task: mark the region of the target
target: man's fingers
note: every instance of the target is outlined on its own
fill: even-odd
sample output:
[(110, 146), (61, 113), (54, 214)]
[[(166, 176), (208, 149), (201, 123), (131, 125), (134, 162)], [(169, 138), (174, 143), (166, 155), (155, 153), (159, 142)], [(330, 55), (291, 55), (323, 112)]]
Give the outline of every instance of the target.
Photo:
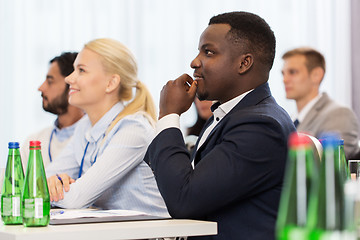
[(192, 98), (195, 97), (197, 89), (197, 81), (193, 81), (188, 91), (188, 93)]
[(188, 90), (192, 84), (193, 83), (193, 79), (187, 74), (183, 74), (175, 80), (175, 84), (176, 83), (180, 85), (184, 85), (186, 90)]

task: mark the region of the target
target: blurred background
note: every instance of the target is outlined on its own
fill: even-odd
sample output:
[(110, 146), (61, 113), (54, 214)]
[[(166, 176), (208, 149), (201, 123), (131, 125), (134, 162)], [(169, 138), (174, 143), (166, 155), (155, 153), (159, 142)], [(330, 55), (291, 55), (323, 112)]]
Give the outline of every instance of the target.
[[(212, 16), (229, 11), (248, 11), (259, 15), (267, 21), (273, 30), (277, 39), (277, 53), (269, 81), (272, 92), (278, 103), (288, 111), (290, 115), (296, 110), (294, 101), (286, 99), (281, 72), (283, 62), (281, 58), (282, 54), (289, 49), (301, 46), (314, 47), (324, 54), (327, 62), (327, 71), (322, 86), (322, 91), (326, 91), (334, 99), (344, 105), (351, 107), (358, 113), (360, 97), (355, 94), (360, 85), (354, 80), (360, 77), (360, 68), (359, 31), (355, 26), (360, 24), (359, 11), (360, 5), (357, 0), (220, 0), (45, 0), (0, 0), (0, 107), (1, 111), (0, 124), (0, 168), (5, 166), (7, 155), (7, 142), (12, 141), (23, 142), (27, 135), (52, 124), (56, 116), (43, 111), (41, 95), (37, 89), (45, 79), (49, 60), (65, 51), (80, 51), (85, 43), (93, 39), (107, 37), (116, 39), (128, 46), (137, 58), (139, 70), (139, 77), (149, 88), (158, 106), (160, 89), (168, 80), (172, 80), (184, 73), (193, 74), (189, 64), (196, 55), (199, 37)], [(193, 106), (181, 119), (183, 130), (195, 122), (195, 110)]]

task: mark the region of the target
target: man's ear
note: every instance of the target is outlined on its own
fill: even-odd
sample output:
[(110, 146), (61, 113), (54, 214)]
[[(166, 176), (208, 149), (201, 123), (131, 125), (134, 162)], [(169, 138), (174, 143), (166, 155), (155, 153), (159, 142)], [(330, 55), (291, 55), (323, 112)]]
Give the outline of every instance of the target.
[(253, 63), (253, 55), (251, 54), (244, 54), (238, 59), (240, 60), (238, 70), (239, 74), (243, 74), (245, 73), (252, 67)]
[(108, 93), (112, 92), (120, 86), (120, 82), (121, 80), (119, 75), (118, 74), (114, 74), (110, 76), (106, 87), (106, 93)]
[(310, 77), (315, 84), (320, 84), (323, 78), (325, 73), (323, 69), (320, 67), (315, 67), (315, 68), (311, 70), (310, 75)]

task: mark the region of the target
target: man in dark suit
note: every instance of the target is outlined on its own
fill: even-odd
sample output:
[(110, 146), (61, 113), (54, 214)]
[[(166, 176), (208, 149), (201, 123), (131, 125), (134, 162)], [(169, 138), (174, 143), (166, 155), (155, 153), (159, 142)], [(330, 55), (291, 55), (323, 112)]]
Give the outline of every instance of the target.
[[(161, 193), (173, 218), (188, 218), (214, 221), (218, 222), (218, 235), (198, 238), (205, 239), (267, 239), (274, 239), (274, 230), (282, 184), (285, 163), (287, 156), (287, 141), (289, 134), (296, 130), (289, 116), (275, 101), (271, 94), (267, 81), (273, 63), (275, 52), (275, 37), (267, 23), (257, 15), (244, 12), (232, 12), (216, 16), (211, 19), (209, 25), (201, 35), (199, 45), (199, 53), (190, 65), (194, 70), (194, 80), (186, 74), (166, 84), (161, 92), (159, 121), (157, 125), (158, 134), (149, 147), (145, 159), (153, 169)], [(179, 116), (191, 106), (196, 94), (200, 100), (210, 100), (217, 101), (213, 108), (218, 106), (200, 134), (193, 157), (189, 153), (185, 146), (182, 134), (179, 128)]]
[(325, 58), (321, 53), (314, 49), (305, 47), (296, 48), (286, 52), (283, 56), (284, 64), (282, 71), (286, 94), (287, 99), (295, 99), (298, 112), (296, 117), (294, 117), (298, 132), (304, 132), (318, 138), (324, 133), (329, 132), (337, 132), (344, 141), (344, 147), (346, 155), (348, 159), (354, 159), (359, 153), (359, 131), (358, 120), (355, 114), (350, 108), (340, 105), (334, 101), (325, 93), (319, 91), (321, 83), (325, 74)]

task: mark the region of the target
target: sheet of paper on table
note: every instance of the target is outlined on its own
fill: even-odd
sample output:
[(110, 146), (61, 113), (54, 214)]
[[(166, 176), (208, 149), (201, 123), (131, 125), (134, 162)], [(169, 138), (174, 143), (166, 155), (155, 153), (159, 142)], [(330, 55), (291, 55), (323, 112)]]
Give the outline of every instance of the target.
[(125, 210), (108, 210), (86, 209), (52, 209), (50, 213), (50, 224), (54, 225), (61, 224), (89, 223), (107, 222), (122, 221), (147, 220), (166, 219), (162, 217), (149, 215), (145, 213), (137, 211)]

